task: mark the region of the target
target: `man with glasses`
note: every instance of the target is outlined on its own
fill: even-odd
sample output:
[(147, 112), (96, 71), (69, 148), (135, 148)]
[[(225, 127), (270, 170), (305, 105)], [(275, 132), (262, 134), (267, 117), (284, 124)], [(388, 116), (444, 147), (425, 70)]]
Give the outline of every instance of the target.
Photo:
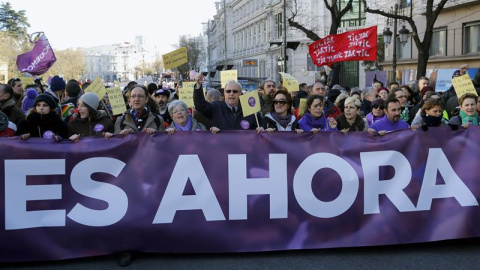
[(264, 93), (260, 96), (260, 100), (262, 116), (269, 112), (272, 106), (272, 102), (276, 91), (276, 85), (274, 81), (270, 80), (266, 80), (263, 84)]
[(130, 91), (129, 100), (130, 109), (121, 116), (116, 119), (114, 134), (126, 135), (135, 131), (142, 131), (151, 134), (155, 133), (157, 131), (165, 131), (164, 120), (158, 115), (150, 111), (150, 110), (146, 105), (148, 100), (149, 94), (148, 90), (144, 87), (140, 86), (136, 86)]
[[(238, 82), (230, 81), (225, 84), (224, 91), (225, 101), (215, 101), (211, 103), (207, 102), (204, 95), (202, 86), (203, 74), (196, 75), (196, 81), (193, 98), (194, 100), (195, 109), (211, 120), (212, 127), (210, 129), (214, 134), (220, 130), (237, 130), (256, 129), (257, 125), (255, 117), (253, 114), (243, 118), (243, 114), (239, 98), (242, 93), (242, 87)], [(260, 113), (256, 113), (259, 120), (261, 116)]]

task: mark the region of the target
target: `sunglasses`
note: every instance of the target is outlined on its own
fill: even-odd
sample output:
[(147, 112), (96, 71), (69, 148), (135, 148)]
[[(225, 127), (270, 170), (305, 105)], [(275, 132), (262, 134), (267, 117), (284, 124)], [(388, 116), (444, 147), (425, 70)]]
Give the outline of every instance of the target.
[(375, 109), (379, 109), (383, 110), (384, 108), (384, 106), (382, 105), (373, 105), (372, 108)]
[(273, 100), (273, 104), (275, 105), (279, 104), (283, 106), (284, 105), (288, 102), (284, 99), (280, 99), (282, 100)]
[(239, 92), (239, 90), (225, 90), (225, 93), (229, 94), (233, 92), (234, 94), (238, 94)]

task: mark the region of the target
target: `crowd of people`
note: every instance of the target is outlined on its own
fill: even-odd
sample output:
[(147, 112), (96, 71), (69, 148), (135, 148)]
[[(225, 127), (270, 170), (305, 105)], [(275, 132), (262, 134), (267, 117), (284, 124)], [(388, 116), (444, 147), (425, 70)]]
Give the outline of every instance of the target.
[[(160, 132), (170, 135), (184, 131), (209, 131), (215, 134), (223, 130), (254, 130), (258, 133), (266, 132), (287, 131), (299, 133), (309, 132), (336, 131), (346, 134), (352, 131), (364, 131), (374, 135), (384, 135), (390, 132), (407, 129), (416, 130), (445, 125), (449, 125), (452, 129), (465, 128), (479, 124), (480, 101), (477, 95), (470, 93), (457, 97), (455, 89), (444, 92), (435, 92), (427, 77), (421, 77), (415, 84), (403, 85), (393, 82), (386, 87), (381, 81), (374, 81), (371, 86), (361, 90), (357, 88), (348, 89), (337, 84), (329, 88), (321, 79), (309, 85), (305, 83), (300, 84), (298, 91), (289, 91), (272, 80), (266, 80), (259, 87), (261, 111), (244, 117), (240, 100), (243, 91), (241, 84), (235, 81), (228, 81), (221, 90), (210, 89), (204, 93), (203, 85), (204, 79), (202, 74), (197, 74), (193, 94), (194, 109), (189, 108), (179, 97), (180, 88), (173, 89), (152, 83), (145, 86), (130, 81), (123, 91), (127, 111), (121, 115), (113, 115), (108, 98), (99, 99), (96, 94), (83, 91), (89, 86), (73, 80), (67, 82), (59, 76), (54, 76), (47, 87), (37, 80), (24, 88), (20, 79), (14, 77), (6, 84), (0, 84), (0, 137), (18, 136), (23, 140), (36, 137), (77, 142), (82, 138), (96, 136), (108, 139), (114, 136), (124, 136), (133, 132), (145, 132), (149, 134)], [(475, 86), (480, 93), (480, 84), (474, 80)]]

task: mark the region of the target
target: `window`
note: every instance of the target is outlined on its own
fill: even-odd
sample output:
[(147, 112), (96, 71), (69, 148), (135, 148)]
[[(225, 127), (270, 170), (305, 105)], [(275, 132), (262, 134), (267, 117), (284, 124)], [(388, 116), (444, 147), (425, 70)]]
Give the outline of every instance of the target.
[(446, 51), (447, 41), (446, 37), (447, 35), (447, 30), (446, 28), (443, 28), (439, 29), (434, 29), (433, 32), (431, 44), (430, 49), (430, 53), (429, 51), (430, 56), (445, 56), (447, 55)]
[(411, 6), (411, 2), (413, 1), (410, 0), (400, 0), (400, 3), (399, 7), (402, 8), (406, 8)]
[[(410, 34), (407, 40), (407, 43), (404, 45), (401, 44), (400, 41), (399, 37), (397, 37), (397, 59), (411, 59), (412, 57), (412, 37)], [(389, 46), (393, 46), (393, 42), (392, 44)]]
[(283, 33), (283, 18), (282, 13), (278, 13), (276, 16), (276, 24), (277, 34), (277, 38), (281, 38)]
[(471, 54), (480, 53), (480, 22), (476, 22), (474, 23), (469, 23), (464, 25), (464, 54)]

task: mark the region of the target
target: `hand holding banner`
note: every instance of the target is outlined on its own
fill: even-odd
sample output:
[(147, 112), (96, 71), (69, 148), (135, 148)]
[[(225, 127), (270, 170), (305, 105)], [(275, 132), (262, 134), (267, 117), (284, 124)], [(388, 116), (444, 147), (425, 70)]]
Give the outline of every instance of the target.
[(456, 92), (458, 97), (460, 97), (464, 95), (465, 94), (470, 93), (474, 94), (478, 96), (477, 92), (468, 73), (465, 73), (467, 74), (458, 77), (452, 78), (452, 83)]
[(295, 91), (299, 91), (299, 87), (298, 80), (291, 75), (287, 73), (281, 72), (279, 72), (282, 77), (282, 82), (283, 80), (282, 86), (286, 88), (289, 92)]
[(165, 69), (169, 69), (177, 67), (183, 64), (188, 62), (187, 49), (186, 47), (182, 47), (178, 49), (169, 53), (162, 55), (164, 65)]
[(231, 80), (238, 81), (237, 70), (228, 70), (226, 71), (221, 71), (221, 87), (224, 88), (226, 83)]

